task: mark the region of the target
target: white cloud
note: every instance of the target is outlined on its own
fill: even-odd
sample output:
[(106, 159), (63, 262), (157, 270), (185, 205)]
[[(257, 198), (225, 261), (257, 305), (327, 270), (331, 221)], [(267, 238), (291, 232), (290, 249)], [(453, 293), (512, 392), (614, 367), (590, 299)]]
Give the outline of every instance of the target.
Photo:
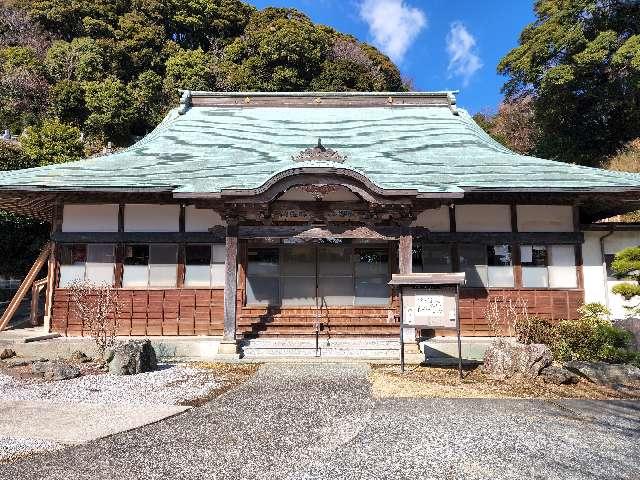
[(373, 38), (375, 45), (385, 53), (393, 60), (398, 63), (402, 61), (407, 50), (415, 40), (422, 29), (426, 26), (427, 20), (425, 13), (419, 9), (408, 5), (402, 0), (362, 0), (359, 7), (360, 17), (369, 25), (369, 31)]
[(450, 30), (447, 36), (447, 42), (446, 49), (449, 55), (449, 63), (448, 67), (449, 75), (462, 77), (465, 87), (469, 82), (470, 78), (483, 66), (482, 62), (476, 51), (476, 40), (461, 22), (458, 21), (451, 24)]

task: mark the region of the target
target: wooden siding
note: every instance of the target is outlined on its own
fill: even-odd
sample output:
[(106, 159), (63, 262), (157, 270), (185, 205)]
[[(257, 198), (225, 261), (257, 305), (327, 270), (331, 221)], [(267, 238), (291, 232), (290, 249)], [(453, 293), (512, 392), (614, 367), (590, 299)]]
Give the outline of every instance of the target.
[[(500, 301), (510, 299), (514, 300), (519, 298), (526, 301), (529, 314), (555, 322), (564, 319), (577, 319), (577, 309), (584, 303), (584, 290), (528, 289), (495, 289), (487, 290), (479, 288), (475, 289), (461, 289), (459, 308), (462, 334), (466, 336), (490, 336), (488, 324), (485, 319), (485, 313), (490, 301), (496, 299)], [(444, 335), (452, 335), (450, 333), (444, 333)]]
[[(145, 335), (149, 336), (168, 335), (192, 336), (197, 335), (223, 335), (223, 290), (172, 289), (168, 290), (119, 290), (119, 335)], [(484, 316), (490, 300), (496, 298), (500, 300), (522, 298), (526, 301), (531, 314), (556, 322), (562, 319), (577, 317), (577, 309), (583, 302), (585, 293), (581, 290), (564, 290), (542, 289), (508, 290), (461, 289), (460, 316), (463, 336), (488, 336), (490, 332)], [(315, 334), (316, 313), (313, 307), (284, 308), (243, 306), (244, 294), (244, 281), (239, 274), (237, 334), (240, 338), (279, 336), (311, 336)], [(322, 311), (319, 319), (323, 325), (321, 337), (356, 336), (398, 336), (398, 322), (399, 304), (395, 295), (390, 306), (362, 307), (331, 307)], [(86, 335), (80, 321), (71, 305), (69, 291), (64, 289), (57, 289), (54, 297), (52, 330), (70, 336)], [(436, 335), (455, 335), (450, 331), (437, 331)]]
[[(192, 289), (144, 290), (131, 290), (123, 289), (118, 291), (119, 306), (118, 310), (119, 322), (118, 335), (148, 336), (171, 335), (189, 336), (200, 335), (221, 335), (223, 330), (223, 289)], [(71, 336), (87, 335), (72, 305), (69, 291), (65, 289), (56, 289), (53, 308), (52, 331)]]

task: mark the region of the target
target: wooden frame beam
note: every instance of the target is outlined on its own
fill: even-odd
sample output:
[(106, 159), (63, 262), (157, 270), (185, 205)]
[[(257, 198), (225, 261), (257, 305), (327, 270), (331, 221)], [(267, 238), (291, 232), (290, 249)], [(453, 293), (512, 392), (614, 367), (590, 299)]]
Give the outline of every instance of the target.
[(52, 242), (47, 242), (29, 271), (0, 319), (0, 331), (3, 331), (13, 317), (22, 301), (31, 288), (38, 274), (49, 258), (52, 251)]

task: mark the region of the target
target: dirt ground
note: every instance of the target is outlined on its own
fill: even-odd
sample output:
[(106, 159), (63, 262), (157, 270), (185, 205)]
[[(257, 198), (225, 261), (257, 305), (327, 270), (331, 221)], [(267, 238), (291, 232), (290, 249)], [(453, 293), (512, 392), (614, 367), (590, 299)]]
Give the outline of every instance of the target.
[(583, 379), (575, 385), (558, 385), (546, 384), (541, 381), (514, 380), (504, 381), (494, 381), (487, 379), (479, 367), (465, 367), (463, 379), (461, 381), (456, 367), (432, 367), (420, 366), (408, 367), (402, 374), (398, 365), (380, 365), (372, 367), (370, 377), (373, 393), (376, 398), (402, 397), (433, 398), (528, 398), (555, 399), (569, 398), (580, 399), (640, 399), (640, 384), (626, 386), (615, 389), (591, 383)]
[(212, 370), (216, 377), (221, 378), (224, 382), (222, 386), (212, 391), (209, 395), (190, 402), (185, 402), (183, 406), (190, 406), (195, 407), (203, 405), (212, 399), (219, 396), (228, 391), (243, 383), (253, 375), (254, 375), (259, 367), (259, 364), (234, 364), (224, 363), (202, 362), (193, 363), (194, 367), (210, 370)]

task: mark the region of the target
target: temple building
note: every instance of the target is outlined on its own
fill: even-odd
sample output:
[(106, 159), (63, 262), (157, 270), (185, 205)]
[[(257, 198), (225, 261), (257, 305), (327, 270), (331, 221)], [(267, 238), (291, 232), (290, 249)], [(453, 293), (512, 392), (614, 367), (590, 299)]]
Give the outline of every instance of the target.
[[(0, 174), (0, 208), (52, 222), (45, 326), (68, 337), (84, 334), (67, 287), (76, 279), (109, 284), (118, 290), (118, 326), (120, 335), (175, 336), (220, 336), (220, 352), (236, 352), (241, 341), (256, 338), (356, 337), (394, 338), (398, 336), (399, 293), (388, 285), (393, 273), (428, 272), (466, 272), (466, 283), (460, 291), (459, 310), (463, 337), (482, 337), (490, 334), (484, 314), (490, 298), (522, 298), (531, 313), (554, 321), (574, 317), (584, 300), (599, 299), (606, 288), (600, 239), (606, 232), (592, 226), (601, 219), (640, 208), (640, 175), (614, 172), (520, 155), (492, 140), (456, 102), (453, 93), (242, 93), (185, 91), (179, 104), (154, 131), (129, 148), (102, 157)], [(442, 334), (437, 331), (418, 331), (419, 338)]]

